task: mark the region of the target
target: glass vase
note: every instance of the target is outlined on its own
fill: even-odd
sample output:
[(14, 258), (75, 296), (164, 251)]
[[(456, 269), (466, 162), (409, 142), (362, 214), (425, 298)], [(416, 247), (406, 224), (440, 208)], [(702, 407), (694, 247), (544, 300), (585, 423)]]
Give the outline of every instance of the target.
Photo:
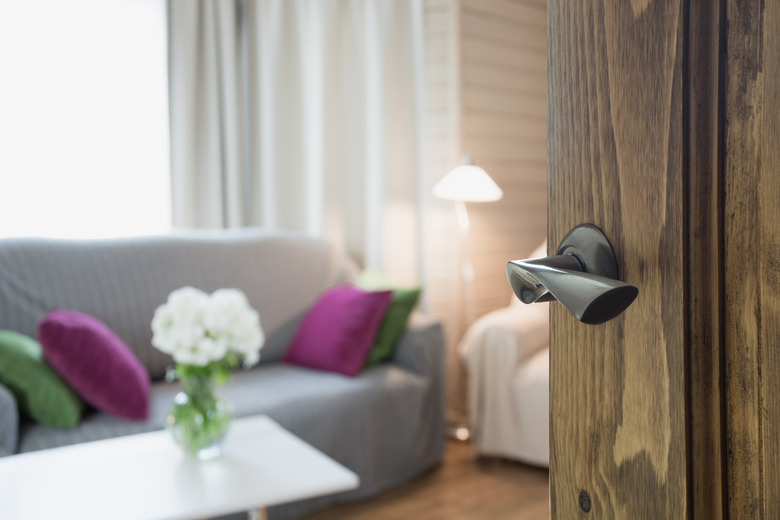
[(212, 376), (200, 375), (180, 376), (182, 391), (176, 395), (166, 420), (166, 425), (174, 440), (189, 456), (203, 460), (214, 458), (220, 454), (221, 446), (233, 417), (232, 405), (228, 400), (214, 394)]

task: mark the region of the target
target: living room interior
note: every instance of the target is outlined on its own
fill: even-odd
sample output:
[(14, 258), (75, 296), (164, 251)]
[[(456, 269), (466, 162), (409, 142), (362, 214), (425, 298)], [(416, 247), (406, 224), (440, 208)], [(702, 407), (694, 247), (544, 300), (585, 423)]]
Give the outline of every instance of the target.
[[(507, 260), (547, 256), (547, 61), (545, 0), (47, 0), (0, 5), (0, 54), (4, 78), (0, 92), (0, 183), (6, 196), (0, 212), (0, 486), (22, 468), (51, 468), (46, 453), (143, 436), (171, 427), (171, 405), (183, 391), (192, 358), (177, 357), (158, 318), (178, 302), (246, 311), (248, 342), (237, 347), (223, 392), (235, 414), (218, 461), (232, 460), (231, 432), (285, 429), (346, 469), (343, 486), (248, 504), (241, 496), (199, 511), (172, 503), (171, 517), (245, 518), (251, 504), (249, 517), (326, 519), (439, 518), (548, 518), (548, 304), (522, 305), (513, 294), (506, 277)], [(67, 338), (76, 324), (91, 331), (90, 349), (108, 345), (127, 369), (96, 389), (94, 350), (74, 363)], [(31, 387), (20, 376), (21, 358), (55, 385), (71, 417), (38, 420)], [(365, 349), (325, 360), (317, 341), (365, 338)], [(394, 308), (403, 307), (387, 350), (371, 361)], [(113, 382), (131, 378), (144, 406), (128, 412), (127, 385)], [(3, 511), (23, 512), (20, 496)], [(268, 416), (274, 425), (245, 422)]]

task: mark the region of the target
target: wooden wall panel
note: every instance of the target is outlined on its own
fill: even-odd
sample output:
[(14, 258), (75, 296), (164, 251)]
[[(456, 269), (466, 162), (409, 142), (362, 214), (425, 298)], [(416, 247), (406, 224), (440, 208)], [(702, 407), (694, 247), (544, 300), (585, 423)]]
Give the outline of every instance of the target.
[(480, 35), (474, 32), (463, 34), (464, 40), (469, 43), (463, 47), (463, 59), (468, 60), (473, 60), (478, 62), (494, 64), (500, 67), (529, 72), (544, 73), (546, 69), (546, 55), (540, 52), (537, 45), (530, 48), (500, 40), (494, 39), (487, 35)]
[(475, 14), (478, 16), (486, 18), (503, 19), (516, 24), (520, 27), (525, 26), (530, 26), (542, 29), (546, 27), (546, 20), (547, 18), (545, 6), (538, 2), (531, 2), (523, 0), (461, 0), (464, 10), (464, 14), (469, 15)]
[(548, 160), (549, 242), (557, 243), (573, 226), (590, 222), (603, 230), (615, 250), (621, 279), (640, 288), (638, 298), (622, 315), (602, 325), (590, 326), (578, 322), (559, 304), (551, 305), (551, 513), (553, 518), (686, 518), (689, 512), (686, 415), (685, 245), (683, 143), (683, 1), (614, 2), (610, 0), (579, 2), (560, 1), (549, 3), (549, 109)]
[(726, 34), (725, 197), (724, 229), (725, 249), (725, 333), (726, 345), (728, 476), (728, 505), (731, 518), (779, 518), (780, 514), (780, 106), (780, 5), (776, 2), (727, 0), (726, 5), (727, 30)]
[[(481, 9), (473, 9), (466, 6), (466, 12), (472, 15), (463, 20), (463, 34), (469, 37), (476, 37), (503, 43), (507, 45), (513, 45), (529, 49), (546, 52), (546, 23), (529, 24), (514, 20), (509, 20), (501, 17), (491, 16)], [(535, 9), (546, 12), (546, 6), (542, 4)]]
[(517, 0), (464, 0), (462, 12), (461, 62), (462, 130), (461, 153), (471, 155), (505, 191), (502, 201), (485, 204), (469, 204), (472, 226), (472, 263), (475, 271), (474, 290), (475, 316), (480, 316), (494, 309), (506, 306), (512, 295), (506, 280), (505, 265), (508, 260), (527, 256), (546, 236), (546, 138), (547, 134), (546, 23), (546, 6), (542, 3)]
[(426, 174), (431, 186), (458, 164), (462, 155), (473, 155), (505, 191), (504, 200), (494, 203), (468, 205), (471, 221), (471, 261), (476, 275), (470, 288), (461, 284), (458, 246), (457, 223), (452, 203), (432, 199), (433, 215), (430, 221), (429, 240), (428, 306), (431, 313), (444, 321), (447, 338), (447, 396), (450, 419), (458, 423), (466, 414), (466, 375), (457, 353), (457, 344), (471, 322), (485, 313), (508, 304), (512, 295), (505, 274), (505, 261), (526, 255), (545, 238), (546, 219), (546, 8), (544, 3), (527, 0), (425, 0), (426, 79)]

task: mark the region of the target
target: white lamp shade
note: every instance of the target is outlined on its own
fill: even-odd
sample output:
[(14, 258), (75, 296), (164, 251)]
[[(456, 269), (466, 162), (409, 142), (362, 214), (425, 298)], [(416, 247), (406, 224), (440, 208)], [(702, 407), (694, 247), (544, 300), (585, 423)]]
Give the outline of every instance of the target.
[(433, 193), (436, 197), (447, 200), (471, 202), (486, 202), (500, 200), (504, 194), (501, 189), (481, 167), (470, 164), (462, 164), (452, 170), (434, 186)]

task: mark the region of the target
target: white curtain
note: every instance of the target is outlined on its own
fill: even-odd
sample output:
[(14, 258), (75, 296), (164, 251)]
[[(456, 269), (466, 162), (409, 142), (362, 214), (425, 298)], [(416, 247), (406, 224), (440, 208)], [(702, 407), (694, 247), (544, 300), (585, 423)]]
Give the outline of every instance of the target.
[(245, 159), (251, 136), (245, 131), (247, 119), (244, 61), (247, 51), (243, 44), (242, 2), (235, 0), (168, 0), (168, 51), (170, 124), (171, 134), (172, 208), (174, 226), (201, 227), (234, 227), (248, 224), (247, 209), (242, 196), (251, 186), (251, 166)]
[(170, 0), (169, 19), (174, 224), (181, 226), (226, 227), (253, 225), (302, 231), (326, 237), (345, 247), (362, 265), (384, 270), (402, 281), (420, 281), (422, 271), (423, 201), (427, 199), (420, 168), (422, 73), (422, 9), (420, 0)]

